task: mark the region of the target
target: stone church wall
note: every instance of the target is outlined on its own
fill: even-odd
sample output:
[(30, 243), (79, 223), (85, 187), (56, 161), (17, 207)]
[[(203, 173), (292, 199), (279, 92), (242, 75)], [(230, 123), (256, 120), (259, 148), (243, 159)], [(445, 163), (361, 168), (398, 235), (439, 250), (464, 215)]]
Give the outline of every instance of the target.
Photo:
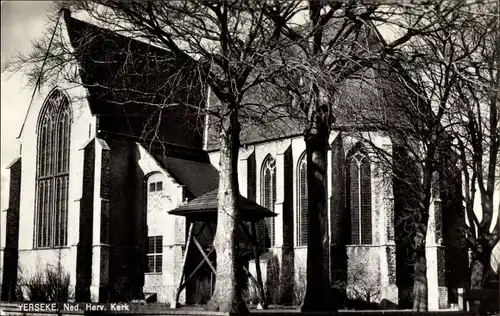
[[(135, 292), (157, 293), (159, 301), (172, 303), (180, 277), (186, 237), (186, 225), (183, 217), (168, 215), (168, 211), (183, 203), (186, 192), (151, 155), (148, 150), (133, 141), (114, 138), (96, 139), (97, 120), (90, 112), (84, 96), (87, 92), (82, 88), (69, 91), (73, 116), (70, 141), (70, 166), (68, 210), (68, 244), (64, 247), (53, 249), (34, 249), (34, 234), (37, 138), (36, 131), (38, 118), (44, 99), (50, 91), (46, 90), (34, 102), (28, 113), (20, 139), (22, 160), (18, 242), (20, 277), (28, 278), (49, 264), (61, 264), (70, 275), (72, 288), (77, 284), (78, 248), (82, 229), (91, 227), (81, 227), (81, 211), (88, 201), (84, 199), (85, 175), (90, 175), (96, 186), (91, 196), (93, 217), (92, 259), (92, 285), (93, 300), (104, 300), (101, 287), (116, 289), (124, 279)], [(280, 281), (285, 288), (284, 301), (301, 300), (301, 286), (306, 284), (307, 248), (297, 243), (298, 176), (297, 167), (306, 147), (302, 135), (285, 139), (247, 144), (240, 150), (239, 177), (241, 194), (257, 202), (262, 203), (262, 166), (268, 156), (275, 159), (276, 167), (275, 242), (269, 250), (282, 272)], [(370, 292), (370, 301), (392, 304), (398, 304), (398, 289), (396, 285), (396, 251), (394, 221), (395, 212), (392, 171), (383, 168), (374, 155), (371, 162), (372, 245), (351, 245), (347, 246), (348, 268), (348, 281), (351, 293), (359, 292), (361, 287)], [(342, 174), (333, 174), (341, 170), (332, 165), (334, 161), (343, 161), (361, 135), (346, 135), (334, 130), (330, 138), (331, 145), (337, 140), (341, 143), (342, 160), (334, 160), (332, 149), (328, 153), (328, 205), (331, 225), (337, 219), (332, 217), (346, 201), (335, 191), (344, 185)], [(142, 254), (146, 253), (148, 236), (163, 236), (162, 273), (143, 273), (148, 260)], [(432, 241), (431, 258), (441, 262), (429, 269), (437, 272), (454, 251), (441, 251), (442, 246), (456, 247), (457, 232), (445, 232), (443, 245), (437, 235), (428, 234)], [(159, 201), (160, 208), (148, 213), (146, 194), (148, 176), (160, 174), (165, 190)], [(446, 286), (457, 287), (447, 278), (437, 274), (435, 287), (429, 291), (440, 297), (439, 302), (429, 302), (432, 308), (444, 307), (447, 298)], [(452, 203), (443, 206), (446, 213), (442, 219), (450, 225), (463, 220), (452, 211), (459, 206)], [(377, 133), (367, 133), (362, 137), (369, 137), (378, 146), (390, 150), (392, 145), (388, 137)], [(214, 167), (218, 168), (219, 152), (213, 151), (208, 154)], [(447, 273), (454, 276), (463, 273), (447, 265)], [(95, 155), (95, 161), (84, 161), (85, 154)], [(439, 212), (441, 206), (438, 198), (432, 212)], [(94, 141), (95, 148), (85, 147)], [(180, 302), (185, 301), (184, 290)], [(90, 163), (95, 170), (90, 172)], [(293, 293), (286, 292), (293, 288)]]
[[(27, 114), (20, 137), (20, 153), (23, 159), (23, 165), (21, 179), (22, 187), (20, 201), (19, 260), (19, 268), (23, 278), (30, 278), (37, 270), (43, 270), (47, 264), (54, 264), (60, 261), (65, 269), (70, 274), (72, 287), (76, 282), (75, 266), (76, 262), (76, 252), (74, 248), (78, 240), (78, 226), (79, 200), (81, 196), (83, 163), (83, 153), (80, 149), (95, 134), (95, 119), (91, 114), (85, 96), (87, 91), (81, 87), (71, 88), (66, 91), (69, 97), (72, 110), (72, 120), (70, 142), (70, 173), (68, 207), (68, 242), (66, 246), (56, 250), (52, 249), (35, 249), (34, 244), (35, 196), (35, 186), (37, 142), (36, 131), (39, 113), (43, 104), (51, 89), (42, 86), (41, 92), (35, 98)], [(65, 88), (64, 83), (60, 88)]]
[[(307, 247), (297, 245), (297, 238), (298, 181), (297, 166), (305, 150), (305, 143), (302, 136), (285, 139), (259, 143), (249, 144), (240, 150), (239, 178), (240, 186), (240, 192), (246, 197), (252, 190), (248, 177), (255, 177), (255, 200), (260, 204), (262, 192), (262, 165), (268, 155), (276, 159), (277, 182), (276, 193), (277, 197), (274, 209), (278, 215), (275, 220), (276, 234), (276, 245), (270, 249), (278, 261), (279, 265), (284, 273), (292, 269), (293, 288), (292, 299), (300, 302), (306, 282)], [(395, 278), (394, 210), (392, 192), (392, 175), (376, 163), (376, 158), (372, 157), (374, 161), (371, 163), (372, 175), (372, 236), (373, 243), (369, 245), (348, 245), (349, 283), (352, 289), (364, 287), (364, 292), (371, 292), (370, 299), (376, 302), (394, 306), (398, 301), (398, 296)], [(368, 137), (378, 146), (390, 148), (391, 144), (389, 138), (380, 134), (372, 133), (361, 136)], [(351, 135), (342, 138), (344, 157), (348, 154), (349, 150), (359, 139)], [(330, 163), (328, 167), (329, 209), (332, 198), (332, 167)], [(219, 153), (215, 151), (209, 154), (212, 164), (218, 168)], [(255, 169), (253, 173), (249, 172), (248, 159), (255, 159)], [(331, 136), (331, 142), (341, 134), (334, 131)], [(288, 279), (287, 275), (281, 275), (281, 282)], [(267, 258), (264, 266), (269, 269), (269, 262)], [(263, 272), (264, 278), (268, 276)], [(256, 269), (251, 265), (252, 270)], [(286, 176), (291, 173), (291, 177)]]
[[(161, 208), (156, 210), (152, 213), (145, 214), (146, 220), (150, 226), (150, 236), (157, 235), (163, 236), (163, 248), (162, 263), (163, 269), (161, 274), (146, 273), (144, 277), (144, 287), (143, 291), (146, 293), (157, 293), (158, 301), (169, 303), (173, 302), (176, 288), (182, 271), (182, 260), (185, 248), (186, 226), (184, 217), (171, 215), (167, 214), (168, 211), (175, 208), (183, 202), (184, 198), (184, 188), (174, 180), (142, 146), (136, 145), (134, 152), (136, 164), (136, 192), (140, 192), (143, 198), (137, 198), (135, 204), (135, 209), (139, 212), (147, 208), (146, 202), (147, 182), (148, 177), (155, 174), (161, 174), (163, 182), (163, 195), (161, 199)], [(180, 299), (181, 304), (185, 299), (184, 290)]]
[(0, 232), (6, 232), (0, 236), (0, 288), (0, 300), (11, 300), (15, 299), (16, 285), (18, 281), (18, 271), (17, 267), (18, 255), (19, 214), (20, 194), (21, 186), (20, 177), (21, 179), (22, 160), (19, 158), (8, 166), (10, 173), (9, 198), (9, 208), (0, 215)]

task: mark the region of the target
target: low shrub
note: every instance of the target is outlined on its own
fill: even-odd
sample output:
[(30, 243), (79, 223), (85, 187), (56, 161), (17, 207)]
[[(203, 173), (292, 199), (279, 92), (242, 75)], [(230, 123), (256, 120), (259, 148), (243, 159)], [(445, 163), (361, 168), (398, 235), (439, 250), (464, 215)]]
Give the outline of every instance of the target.
[(45, 270), (41, 271), (40, 270), (30, 277), (26, 278), (21, 278), (20, 281), (21, 286), (25, 289), (25, 293), (28, 300), (36, 302), (66, 302), (71, 298), (70, 291), (70, 275), (59, 268), (51, 265), (48, 265)]

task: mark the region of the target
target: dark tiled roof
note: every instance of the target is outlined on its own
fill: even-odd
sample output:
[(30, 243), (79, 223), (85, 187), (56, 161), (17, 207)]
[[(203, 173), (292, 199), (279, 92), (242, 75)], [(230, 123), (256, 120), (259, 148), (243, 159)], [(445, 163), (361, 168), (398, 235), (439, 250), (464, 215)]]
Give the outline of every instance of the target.
[(104, 139), (111, 138), (118, 139), (129, 144), (138, 143), (151, 154), (154, 158), (180, 185), (184, 185), (189, 198), (194, 198), (202, 195), (217, 188), (219, 177), (218, 170), (212, 166), (207, 153), (202, 149), (183, 146), (138, 137), (125, 134), (114, 133), (107, 131), (99, 131), (98, 135)]
[[(305, 126), (305, 120), (301, 117), (301, 113), (291, 112), (294, 109), (284, 106), (273, 108), (271, 112), (265, 105), (272, 103), (268, 100), (261, 100), (262, 93), (247, 93), (243, 103), (250, 103), (259, 105), (246, 105), (240, 114), (240, 123), (241, 125), (240, 138), (241, 145), (262, 141), (287, 137), (294, 135), (302, 134)], [(207, 130), (207, 150), (214, 150), (219, 148), (218, 128), (220, 124), (217, 117), (211, 116), (209, 119), (209, 124)], [(218, 112), (221, 106), (219, 101), (216, 96), (212, 93), (210, 97), (210, 110)]]
[[(168, 51), (73, 18), (65, 16), (70, 40), (76, 51), (78, 60), (81, 65), (81, 77), (90, 94), (89, 101), (92, 113), (98, 115), (99, 129), (146, 138), (156, 137), (168, 143), (198, 148), (202, 146), (203, 123), (198, 111), (190, 107), (180, 106), (160, 107), (161, 104), (186, 103), (200, 107), (204, 106), (205, 89), (200, 85), (200, 71), (205, 67), (187, 63), (179, 64), (172, 54)], [(404, 100), (402, 103), (401, 85), (392, 79), (375, 77), (372, 73), (372, 78), (367, 80), (355, 79), (348, 80), (338, 92), (334, 109), (336, 113), (336, 120), (333, 128), (363, 128), (371, 126), (386, 126), (402, 124), (411, 117), (411, 113), (405, 113)], [(273, 103), (275, 99), (269, 100), (268, 92), (254, 91), (245, 96), (244, 102), (259, 104), (259, 106), (247, 106), (242, 114), (240, 140), (242, 144), (246, 144), (303, 134), (305, 123), (304, 114), (297, 112), (290, 114), (290, 106), (271, 110), (264, 105)], [(207, 130), (207, 151), (219, 148), (217, 127), (219, 123), (211, 116)], [(217, 98), (212, 93), (210, 106), (212, 110), (220, 105)], [(376, 45), (376, 39), (369, 35), (369, 45)]]
[(157, 142), (152, 142), (144, 145), (166, 171), (180, 184), (185, 186), (191, 198), (198, 197), (218, 187), (219, 175), (218, 170), (210, 163), (208, 155), (205, 151), (194, 148), (183, 147)]
[(218, 172), (210, 163), (194, 161), (179, 158), (167, 157), (166, 168), (171, 175), (179, 180), (182, 184), (186, 186), (193, 196), (200, 196), (205, 193), (218, 187), (219, 176)]
[(366, 71), (366, 77), (363, 79), (350, 79), (346, 81), (338, 93), (334, 109), (338, 109), (334, 128), (374, 128), (389, 129), (393, 127), (402, 127), (408, 125), (408, 113), (405, 113), (405, 108), (403, 100), (409, 101), (409, 95), (404, 93), (400, 82), (393, 77), (383, 76), (378, 75), (376, 70), (371, 69)]
[[(363, 129), (377, 128), (386, 129), (397, 126), (401, 127), (407, 125), (412, 113), (408, 112), (408, 107), (404, 101), (410, 99), (409, 93), (405, 92), (401, 82), (392, 77), (384, 77), (377, 75), (377, 71), (369, 69), (363, 79), (347, 79), (337, 93), (332, 109), (335, 113), (335, 122), (332, 129), (348, 129), (352, 128)], [(243, 117), (241, 123), (240, 142), (246, 144), (299, 135), (303, 134), (306, 121), (303, 113), (299, 112), (289, 113), (290, 109), (275, 110), (273, 115), (262, 116), (262, 120), (248, 120)], [(208, 133), (207, 150), (215, 150), (219, 148), (217, 127), (218, 125), (214, 118), (211, 118)], [(261, 106), (246, 110), (249, 112), (256, 113), (266, 111), (266, 106)], [(212, 94), (210, 107), (218, 107), (220, 103)], [(251, 94), (249, 98), (255, 98)]]
[[(408, 125), (408, 120), (412, 117), (405, 105), (411, 96), (399, 79), (392, 75), (382, 74), (386, 66), (375, 64), (373, 68), (361, 70), (343, 83), (338, 89), (332, 107), (336, 119), (332, 129), (370, 129), (374, 127), (382, 129), (390, 129), (391, 127)], [(270, 93), (266, 91), (261, 91), (248, 90), (244, 97), (243, 103), (248, 102), (260, 105), (244, 110), (259, 118), (258, 120), (248, 119), (243, 112), (241, 116), (241, 125), (240, 140), (242, 144), (255, 143), (303, 134), (306, 123), (305, 114), (298, 109), (292, 109), (291, 102), (285, 105), (286, 109), (274, 109), (272, 115), (265, 111), (270, 109), (267, 105), (284, 101), (286, 96), (269, 97), (273, 100), (268, 100)], [(358, 39), (363, 39), (361, 45), (366, 45), (369, 51), (380, 49), (382, 40), (378, 32), (372, 32), (372, 28), (363, 28)], [(208, 130), (207, 150), (215, 150), (219, 148), (218, 139), (217, 122), (212, 117)], [(211, 108), (221, 106), (219, 101), (213, 93), (209, 98)], [(293, 55), (301, 53), (292, 46), (289, 53)], [(325, 28), (335, 35), (335, 28)], [(259, 115), (265, 112), (267, 115)]]
[[(217, 215), (218, 197), (218, 190), (216, 189), (197, 198), (168, 212), (171, 214), (176, 215), (185, 216), (193, 220), (202, 220), (215, 221)], [(244, 197), (240, 196), (238, 202), (238, 206), (241, 211), (243, 221), (257, 221), (266, 217), (276, 216), (277, 215), (273, 212)]]
[(148, 138), (155, 136), (166, 142), (195, 147), (202, 147), (202, 126), (196, 109), (182, 105), (172, 105), (180, 103), (203, 107), (203, 89), (199, 81), (201, 67), (187, 62), (183, 64), (176, 62), (174, 56), (168, 51), (73, 18), (66, 14), (65, 19), (70, 40), (76, 54), (76, 58), (80, 65), (80, 74), (84, 85), (89, 91), (89, 102), (92, 113), (98, 116), (98, 129)]

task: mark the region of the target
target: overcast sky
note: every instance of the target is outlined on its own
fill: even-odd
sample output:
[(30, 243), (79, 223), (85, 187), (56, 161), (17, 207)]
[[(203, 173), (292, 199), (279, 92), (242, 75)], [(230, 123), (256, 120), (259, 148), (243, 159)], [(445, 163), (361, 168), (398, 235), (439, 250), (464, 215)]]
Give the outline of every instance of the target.
[[(16, 138), (19, 132), (30, 101), (33, 90), (32, 88), (27, 88), (25, 84), (25, 79), (22, 73), (14, 75), (2, 73), (1, 78), (1, 107), (0, 105), (1, 130), (1, 210), (5, 209), (7, 205), (8, 172), (5, 168), (12, 160), (16, 158), (19, 152), (19, 146)], [(46, 15), (51, 5), (51, 1), (2, 1), (1, 8), (1, 60), (2, 64), (6, 61), (17, 51), (27, 53), (31, 48), (31, 39), (40, 36), (47, 22)]]

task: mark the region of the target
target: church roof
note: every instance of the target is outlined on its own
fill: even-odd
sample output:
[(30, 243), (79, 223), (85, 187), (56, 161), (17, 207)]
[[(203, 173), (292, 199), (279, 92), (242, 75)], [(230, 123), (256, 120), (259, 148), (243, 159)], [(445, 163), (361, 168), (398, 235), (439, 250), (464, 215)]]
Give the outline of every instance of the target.
[(156, 143), (151, 148), (151, 153), (154, 157), (171, 176), (179, 183), (185, 186), (189, 194), (192, 198), (200, 196), (218, 187), (219, 175), (218, 170), (210, 163), (207, 152), (200, 150), (167, 146), (171, 148), (166, 148), (164, 144)]
[[(139, 139), (141, 144), (154, 158), (180, 185), (184, 185), (190, 198), (195, 198), (215, 189), (218, 187), (219, 173), (217, 169), (211, 164), (207, 153), (203, 149), (182, 146), (158, 141)], [(117, 136), (125, 137), (122, 134)]]
[[(199, 149), (185, 147), (159, 142), (151, 142), (146, 147), (160, 165), (180, 184), (185, 186), (188, 194), (193, 200), (169, 212), (171, 214), (185, 216), (193, 220), (209, 221), (213, 222), (216, 218), (218, 202), (218, 198), (219, 172), (210, 162), (207, 152)], [(275, 213), (240, 195), (238, 205), (243, 211), (243, 221), (257, 221), (266, 217), (276, 216)]]
[[(204, 106), (206, 91), (198, 79), (203, 68), (189, 63), (179, 64), (170, 51), (121, 35), (74, 18), (66, 14), (65, 18), (70, 39), (81, 67), (81, 77), (89, 92), (89, 102), (92, 113), (98, 116), (98, 129), (146, 138), (157, 137), (168, 143), (198, 148), (202, 147), (203, 124), (199, 109)], [(368, 128), (405, 124), (409, 113), (403, 113), (404, 106), (400, 107), (402, 97), (398, 94), (402, 89), (393, 89), (399, 83), (392, 78), (381, 78), (374, 69), (368, 69), (364, 78), (347, 80), (339, 90), (333, 107), (336, 112), (333, 129)], [(242, 118), (240, 140), (242, 144), (249, 144), (294, 136), (302, 135), (306, 124), (304, 114), (299, 111), (290, 114), (290, 106), (270, 111), (264, 105), (273, 103), (266, 99), (261, 91), (251, 91), (245, 96), (247, 103), (259, 104), (246, 107), (246, 116), (261, 117), (261, 120)], [(216, 150), (219, 146), (217, 127), (221, 125), (212, 116), (205, 131), (207, 139), (206, 150)], [(213, 111), (218, 105), (218, 99), (212, 94), (210, 107)], [(374, 45), (375, 38), (371, 37), (370, 45)], [(178, 104), (189, 104), (195, 107), (183, 106)], [(177, 162), (172, 160), (173, 166)]]
[[(367, 69), (362, 79), (355, 78), (346, 80), (338, 91), (332, 108), (335, 113), (335, 121), (332, 130), (360, 129), (368, 130), (373, 129), (389, 130), (394, 127), (402, 127), (409, 126), (408, 120), (413, 116), (407, 112), (410, 108), (404, 104), (410, 99), (410, 93), (406, 92), (400, 81), (393, 76), (387, 75), (380, 76), (375, 69)], [(296, 109), (273, 109), (273, 114), (262, 115), (260, 121), (241, 119), (240, 141), (243, 146), (261, 142), (295, 136), (303, 135), (307, 122), (303, 113)], [(215, 119), (211, 119), (207, 132), (207, 140), (206, 151), (217, 150), (219, 146), (218, 133), (217, 129), (219, 125)], [(256, 106), (245, 110), (257, 116), (266, 111), (266, 107)], [(247, 96), (255, 103), (267, 104), (259, 100), (259, 93)], [(219, 107), (219, 102), (216, 98), (211, 96), (212, 103), (209, 108)]]
[[(88, 99), (91, 113), (98, 116), (98, 129), (152, 139), (153, 135), (167, 142), (187, 146), (202, 147), (202, 127), (197, 107), (204, 105), (203, 88), (198, 79), (199, 75), (193, 75), (202, 68), (197, 65), (176, 62), (172, 54), (168, 51), (135, 39), (131, 37), (127, 37), (74, 18), (66, 12), (65, 20), (70, 41), (75, 51), (75, 55), (78, 62), (83, 85), (88, 89), (89, 94)], [(200, 89), (199, 93), (192, 92)]]
[[(404, 82), (393, 73), (389, 73), (385, 64), (381, 62), (375, 64), (370, 68), (364, 68), (354, 74), (337, 87), (335, 98), (332, 102), (331, 108), (334, 113), (335, 121), (332, 126), (332, 130), (371, 130), (375, 129), (390, 130), (395, 127), (406, 128), (410, 126), (409, 121), (412, 117), (407, 104), (414, 95), (408, 91)], [(307, 122), (305, 114), (300, 109), (291, 107), (291, 101), (280, 108), (266, 106), (270, 104), (284, 102), (286, 95), (271, 96), (274, 92), (263, 92), (261, 87), (253, 87), (244, 94), (242, 104), (257, 104), (253, 106), (246, 106), (242, 109), (241, 122), (240, 141), (242, 145), (249, 145), (276, 139), (303, 135)], [(374, 49), (380, 49), (383, 39), (379, 33), (372, 30), (377, 28), (364, 28), (363, 37), (369, 50)], [(220, 125), (213, 117), (208, 127), (206, 150), (217, 150), (219, 146), (217, 129)], [(213, 93), (209, 98), (210, 102), (209, 106), (212, 111), (220, 107), (220, 102)], [(292, 45), (290, 54), (295, 55), (301, 52), (295, 52)]]

